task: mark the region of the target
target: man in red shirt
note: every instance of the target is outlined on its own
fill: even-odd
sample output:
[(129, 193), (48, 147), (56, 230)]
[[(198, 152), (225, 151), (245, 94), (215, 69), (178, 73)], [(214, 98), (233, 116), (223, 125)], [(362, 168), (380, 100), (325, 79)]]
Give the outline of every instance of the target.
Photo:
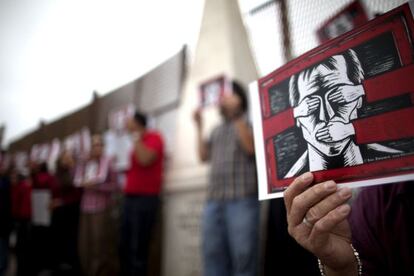
[(121, 231), (121, 263), (122, 275), (146, 275), (148, 253), (149, 243), (159, 204), (159, 196), (161, 189), (163, 171), (164, 149), (164, 144), (161, 135), (157, 132), (147, 129), (147, 120), (144, 114), (136, 112), (133, 118), (129, 120), (127, 126), (134, 139), (134, 144), (130, 159), (130, 167), (126, 173), (126, 184), (124, 190), (125, 197), (124, 200)]

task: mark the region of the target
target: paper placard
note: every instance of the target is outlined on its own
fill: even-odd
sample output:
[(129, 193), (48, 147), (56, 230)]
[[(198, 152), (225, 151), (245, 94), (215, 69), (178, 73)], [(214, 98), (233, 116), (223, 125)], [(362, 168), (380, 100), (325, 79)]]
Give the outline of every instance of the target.
[(32, 222), (34, 225), (41, 226), (50, 226), (51, 222), (51, 216), (49, 208), (51, 201), (51, 195), (50, 191), (46, 190), (33, 190), (32, 193)]
[(360, 27), (318, 47), (293, 60), (250, 86), (250, 94), (254, 109), (254, 129), (259, 181), (260, 198), (264, 199), (283, 196), (283, 192), (296, 177), (307, 171), (313, 171), (316, 183), (333, 179), (341, 185), (356, 186), (367, 186), (414, 179), (414, 83), (412, 79), (414, 72), (414, 21), (409, 5), (406, 4), (379, 17)]

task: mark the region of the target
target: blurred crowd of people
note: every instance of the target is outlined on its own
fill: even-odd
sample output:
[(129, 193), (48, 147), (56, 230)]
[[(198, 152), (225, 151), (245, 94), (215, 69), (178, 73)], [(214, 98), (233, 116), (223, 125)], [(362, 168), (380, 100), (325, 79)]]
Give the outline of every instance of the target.
[[(147, 128), (147, 119), (144, 114), (138, 112), (125, 124), (133, 143), (128, 167), (122, 182), (114, 167), (114, 161), (104, 154), (104, 139), (99, 135), (91, 136), (91, 149), (88, 158), (77, 158), (71, 151), (65, 150), (60, 153), (54, 174), (49, 171), (46, 163), (30, 162), (23, 171), (12, 165), (2, 172), (1, 181), (2, 210), (1, 269), (0, 276), (4, 276), (7, 267), (8, 243), (10, 232), (16, 233), (16, 242), (13, 248), (17, 266), (16, 276), (40, 275), (47, 272), (51, 275), (123, 275), (127, 276), (146, 275), (150, 240), (160, 203), (159, 195), (162, 188), (164, 149), (163, 139), (159, 133)], [(247, 118), (248, 104), (245, 90), (240, 83), (232, 80), (230, 92), (223, 96), (217, 104), (222, 118), (221, 122), (212, 132), (206, 141), (203, 137), (203, 121), (202, 110), (198, 109), (193, 116), (196, 124), (199, 160), (211, 163), (207, 200), (202, 217), (202, 253), (204, 275), (258, 275), (260, 207), (257, 197), (257, 178), (252, 128)], [(33, 216), (38, 204), (33, 201), (38, 192), (47, 192), (50, 196), (48, 207), (51, 217), (50, 225), (37, 224)]]
[[(157, 131), (147, 128), (147, 117), (138, 111), (126, 122), (132, 141), (129, 163), (122, 181), (114, 167), (114, 161), (104, 154), (104, 139), (99, 135), (91, 136), (91, 151), (87, 158), (76, 158), (71, 151), (65, 150), (60, 153), (54, 173), (50, 172), (46, 163), (30, 162), (23, 170), (12, 164), (1, 169), (0, 176), (0, 276), (6, 276), (9, 255), (15, 256), (16, 276), (62, 275), (107, 276), (121, 275), (126, 276), (147, 275), (148, 251), (159, 207), (163, 180), (164, 144), (162, 136)], [(284, 201), (272, 201), (270, 205), (265, 263), (265, 274), (332, 275), (412, 275), (412, 216), (413, 184), (409, 182), (363, 189), (350, 207), (351, 189), (338, 186), (334, 181), (316, 183), (313, 174), (308, 172), (294, 180), (285, 192)], [(201, 229), (203, 272), (205, 276), (256, 276), (259, 272), (260, 203), (257, 198), (257, 177), (253, 133), (247, 117), (248, 103), (244, 89), (237, 81), (231, 81), (231, 92), (220, 98), (219, 107), (222, 120), (205, 140), (203, 133), (204, 122), (201, 108), (194, 113), (199, 160), (210, 163), (206, 202), (201, 220)], [(39, 204), (35, 195), (43, 195), (49, 198), (47, 208), (51, 223), (38, 224), (33, 217)], [(316, 258), (319, 258), (319, 272)]]
[[(128, 120), (127, 127), (133, 140), (130, 158), (130, 168), (122, 172), (124, 181), (120, 181), (119, 173), (115, 170), (113, 161), (104, 154), (104, 140), (101, 135), (91, 136), (91, 149), (88, 157), (80, 158), (69, 150), (64, 150), (59, 154), (53, 174), (45, 162), (28, 161), (24, 168), (19, 168), (11, 161), (8, 166), (1, 166), (0, 183), (0, 275), (5, 276), (13, 270), (17, 276), (52, 275), (106, 275), (110, 276), (119, 275), (121, 270), (123, 275), (145, 275), (147, 264), (149, 242), (159, 205), (159, 195), (162, 181), (163, 159), (163, 140), (158, 132), (146, 128), (147, 119), (144, 114), (137, 112)], [(39, 223), (35, 218), (43, 209), (48, 210), (39, 216), (46, 217), (46, 222)], [(40, 194), (45, 195), (42, 201), (35, 197)], [(15, 261), (11, 263), (11, 255)]]

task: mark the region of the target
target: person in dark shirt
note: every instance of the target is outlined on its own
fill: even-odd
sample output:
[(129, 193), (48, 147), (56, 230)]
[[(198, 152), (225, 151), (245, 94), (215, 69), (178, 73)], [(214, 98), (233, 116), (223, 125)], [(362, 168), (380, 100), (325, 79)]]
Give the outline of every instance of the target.
[(349, 218), (352, 234), (352, 243), (359, 253), (362, 262), (364, 275), (373, 275), (377, 276), (394, 275), (414, 275), (414, 238), (413, 234), (414, 226), (414, 182), (406, 182), (402, 183), (364, 188), (353, 203), (351, 213)]
[(414, 275), (413, 254), (414, 245), (412, 236), (414, 212), (413, 207), (414, 191), (413, 187), (414, 183), (405, 183), (382, 185), (363, 189), (350, 207), (347, 203), (353, 194), (348, 187), (339, 188), (334, 181), (318, 183), (310, 187), (314, 179), (312, 173), (308, 172), (295, 179), (286, 191), (284, 197), (287, 210), (288, 230), (291, 236), (302, 246), (319, 258), (319, 267), (322, 275), (336, 276), (341, 275), (351, 276), (356, 275)]
[[(35, 253), (30, 257), (33, 261), (35, 272), (48, 271), (52, 269), (53, 263), (52, 245), (53, 247), (52, 238), (52, 232), (51, 225), (44, 225), (33, 223), (32, 228), (32, 243), (33, 249)], [(32, 162), (31, 167), (31, 176), (33, 192), (38, 191), (49, 192), (51, 196), (54, 189), (55, 190), (57, 185), (55, 177), (49, 172), (47, 164), (45, 162), (41, 163)]]
[(0, 276), (4, 276), (7, 270), (9, 245), (8, 240), (9, 242), (9, 236), (12, 224), (11, 215), (11, 201), (10, 197), (11, 195), (10, 186), (10, 182), (7, 174), (4, 170), (0, 172)]
[(80, 273), (79, 269), (78, 250), (77, 246), (78, 240), (79, 212), (81, 196), (82, 192), (80, 188), (75, 187), (73, 181), (74, 177), (75, 163), (72, 154), (68, 151), (62, 152), (57, 161), (56, 171), (55, 175), (56, 181), (56, 186), (52, 192), (52, 200), (50, 208), (52, 211), (52, 230), (54, 242), (52, 246), (53, 252), (54, 266), (58, 273), (68, 275), (68, 274), (75, 275)]

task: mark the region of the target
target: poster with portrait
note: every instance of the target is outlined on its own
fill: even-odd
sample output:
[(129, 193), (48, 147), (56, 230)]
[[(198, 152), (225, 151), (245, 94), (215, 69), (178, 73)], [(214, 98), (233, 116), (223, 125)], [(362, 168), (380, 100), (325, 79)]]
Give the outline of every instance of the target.
[(360, 1), (357, 0), (352, 2), (344, 8), (339, 12), (333, 16), (320, 27), (317, 31), (317, 35), (320, 43), (323, 43), (327, 41), (365, 24), (369, 19), (364, 7)]
[(119, 107), (121, 108), (116, 108), (110, 111), (108, 115), (108, 125), (109, 129), (118, 132), (122, 132), (126, 131), (126, 128), (127, 120), (133, 116), (135, 111), (135, 108), (133, 104), (128, 104), (126, 105)]
[(128, 169), (130, 165), (130, 154), (132, 150), (133, 146), (132, 138), (127, 129), (127, 121), (134, 115), (135, 109), (134, 104), (127, 104), (115, 109), (111, 110), (108, 115), (108, 123), (109, 129), (105, 132), (104, 136), (105, 146), (105, 155), (113, 159), (114, 161), (114, 167), (116, 171), (120, 172), (124, 171)]
[(13, 161), (16, 168), (19, 172), (25, 175), (27, 175), (28, 171), (28, 165), (29, 157), (28, 153), (23, 151), (18, 151), (20, 152), (16, 152), (13, 156)]
[(100, 184), (105, 181), (109, 172), (110, 158), (105, 157), (98, 160), (91, 159), (84, 162), (80, 162), (77, 166), (75, 172), (74, 178), (74, 182), (75, 186), (80, 187), (86, 183)]
[(414, 75), (414, 22), (412, 13), (413, 3), (410, 2), (379, 17), (360, 27), (308, 52), (266, 76), (250, 86), (253, 105), (255, 143), (259, 176), (259, 193), (261, 199), (281, 197), (284, 191), (294, 178), (307, 171), (313, 171), (316, 182), (333, 179), (339, 183), (353, 187), (391, 183), (414, 179), (414, 83), (411, 79)]
[(52, 141), (50, 144), (49, 155), (47, 159), (47, 163), (49, 168), (51, 172), (55, 172), (56, 170), (56, 163), (58, 159), (61, 152), (61, 144), (59, 139), (56, 138), (52, 140)]
[(200, 106), (203, 108), (210, 106), (217, 106), (220, 102), (221, 98), (226, 94), (224, 93), (230, 93), (231, 89), (229, 88), (230, 84), (229, 80), (226, 76), (222, 75), (221, 76), (215, 77), (204, 82), (200, 84), (199, 88), (200, 98)]
[(66, 137), (63, 141), (62, 146), (62, 150), (65, 150), (71, 152), (76, 158), (80, 158), (83, 159), (88, 157), (91, 147), (91, 135), (90, 131), (87, 127), (83, 127), (83, 128), (76, 132)]
[(40, 162), (47, 162), (48, 159), (50, 154), (50, 145), (48, 143), (44, 143), (39, 146), (38, 159), (37, 161)]

